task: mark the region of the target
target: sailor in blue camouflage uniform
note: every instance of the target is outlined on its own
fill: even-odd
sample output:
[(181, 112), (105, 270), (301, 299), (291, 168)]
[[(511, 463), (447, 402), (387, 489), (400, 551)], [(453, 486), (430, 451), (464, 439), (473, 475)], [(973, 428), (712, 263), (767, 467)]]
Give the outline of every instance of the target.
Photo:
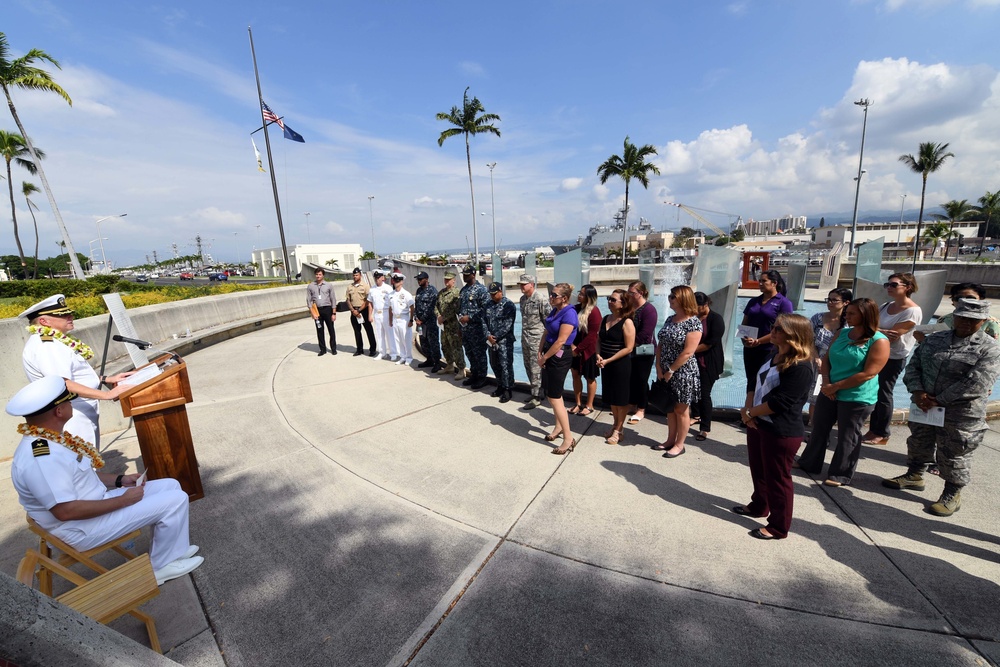
[(511, 400), (514, 380), (513, 369), (514, 327), (518, 308), (505, 295), (501, 284), (494, 282), (489, 285), (488, 290), (491, 300), (486, 309), (485, 319), (490, 362), (497, 381), (497, 389), (492, 393), (492, 397), (499, 397), (502, 404)]
[(989, 316), (989, 301), (962, 298), (956, 304), (952, 331), (938, 332), (926, 337), (923, 343), (917, 347), (905, 370), (904, 381), (914, 403), (925, 412), (936, 407), (944, 407), (944, 423), (941, 427), (909, 421), (911, 436), (907, 439), (908, 467), (906, 474), (882, 481), (887, 488), (923, 490), (925, 485), (923, 475), (929, 464), (936, 462), (945, 486), (940, 499), (926, 509), (929, 513), (939, 516), (950, 516), (961, 507), (961, 489), (969, 484), (972, 454), (981, 443), (988, 428), (985, 420), (988, 399), (1000, 373), (1000, 344), (982, 329)]
[(429, 276), (426, 272), (422, 271), (417, 274), (418, 288), (415, 295), (415, 320), (420, 332), (420, 346), (426, 360), (418, 365), (419, 368), (431, 367), (431, 372), (435, 373), (442, 368), (439, 330), (435, 310), (438, 293), (437, 288), (429, 284)]
[(469, 361), (471, 376), (462, 384), (477, 390), (486, 384), (487, 370), (487, 361), (485, 319), (485, 310), (490, 301), (486, 287), (477, 281), (475, 268), (469, 264), (462, 272), (465, 285), (460, 291), (459, 322), (462, 327), (462, 340), (465, 354)]

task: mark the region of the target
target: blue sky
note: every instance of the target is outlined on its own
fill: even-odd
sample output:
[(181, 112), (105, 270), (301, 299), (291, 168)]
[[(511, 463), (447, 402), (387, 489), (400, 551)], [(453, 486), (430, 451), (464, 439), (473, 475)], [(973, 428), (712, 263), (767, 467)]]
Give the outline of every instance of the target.
[[(480, 248), (491, 245), (489, 162), (497, 162), (494, 177), (497, 235), (503, 244), (575, 238), (597, 221), (608, 223), (625, 195), (621, 180), (600, 185), (595, 169), (610, 155), (620, 153), (624, 137), (657, 147), (660, 171), (647, 190), (632, 185), (630, 220), (643, 216), (660, 229), (692, 224), (664, 200), (755, 218), (849, 212), (852, 206), (863, 115), (853, 100), (871, 98), (860, 211), (898, 211), (904, 193), (907, 212), (919, 205), (920, 179), (896, 160), (925, 141), (948, 142), (956, 156), (928, 181), (928, 207), (1000, 189), (1000, 0), (875, 0), (684, 2), (511, 1), (493, 6), (441, 1), (344, 3), (286, 2), (143, 3), (7, 0), (2, 27), (16, 56), (35, 46), (58, 58), (64, 69), (53, 74), (75, 100), (72, 109), (57, 97), (16, 91), (14, 100), (33, 141), (47, 152), (46, 171), (78, 252), (86, 254), (101, 216), (127, 212), (129, 216), (101, 223), (107, 254), (118, 264), (144, 261), (146, 254), (193, 253), (194, 236), (201, 234), (218, 260), (247, 259), (251, 247), (278, 244), (270, 179), (257, 171), (248, 134), (260, 124), (246, 26), (253, 27), (264, 98), (307, 142), (288, 142), (275, 127), (271, 139), (287, 240), (299, 242), (312, 242), (358, 242), (370, 248), (370, 194), (378, 251), (430, 251), (472, 244), (472, 216), (463, 139), (436, 143), (446, 125), (434, 116), (460, 103), (465, 86), (500, 118), (501, 138), (481, 135), (471, 141)], [(57, 236), (44, 196), (38, 195), (43, 256), (54, 253)], [(9, 224), (0, 235), (0, 254), (15, 252)], [(22, 198), (17, 215), (30, 244), (30, 220)], [(3, 128), (17, 130), (5, 111)]]

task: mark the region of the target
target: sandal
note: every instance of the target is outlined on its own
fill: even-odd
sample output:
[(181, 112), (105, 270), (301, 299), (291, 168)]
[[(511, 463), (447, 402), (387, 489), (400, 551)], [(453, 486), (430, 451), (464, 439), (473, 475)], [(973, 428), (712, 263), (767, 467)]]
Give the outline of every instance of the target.
[(629, 425), (630, 424), (637, 424), (643, 420), (644, 416), (645, 415), (641, 415), (635, 414), (637, 415), (630, 416), (628, 420)]
[(587, 416), (594, 412), (594, 409), (589, 407), (585, 407), (580, 410), (577, 414), (581, 416)]
[(660, 444), (652, 446), (651, 449), (655, 450), (656, 451), (665, 451), (671, 448), (669, 447), (664, 443), (665, 444)]
[(579, 414), (581, 410), (581, 406), (579, 405), (575, 405), (574, 407), (568, 410), (568, 414), (570, 414), (574, 415)]
[(561, 430), (560, 432), (553, 434), (549, 434), (544, 437), (545, 441), (552, 442), (554, 441), (561, 436)]
[(870, 438), (862, 440), (862, 444), (874, 446), (886, 446), (889, 442), (889, 438), (887, 437), (872, 436)]
[(704, 441), (708, 438), (708, 433), (706, 432), (699, 432), (695, 439), (698, 441)]
[(605, 442), (610, 445), (615, 445), (619, 444), (620, 440), (620, 432), (616, 431), (612, 431), (611, 436), (606, 438)]

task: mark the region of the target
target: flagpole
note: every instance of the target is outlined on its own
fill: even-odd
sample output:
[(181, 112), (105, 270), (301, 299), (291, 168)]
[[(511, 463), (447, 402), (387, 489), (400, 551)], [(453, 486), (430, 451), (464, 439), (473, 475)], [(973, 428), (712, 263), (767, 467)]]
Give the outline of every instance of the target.
[(279, 232), (287, 284), (291, 282), (291, 267), (284, 233), (274, 169), (268, 132), (266, 131), (267, 123), (264, 118), (262, 94), (252, 35), (252, 29), (248, 25), (248, 31), (258, 96), (258, 109), (260, 113), (269, 165), (269, 169)]

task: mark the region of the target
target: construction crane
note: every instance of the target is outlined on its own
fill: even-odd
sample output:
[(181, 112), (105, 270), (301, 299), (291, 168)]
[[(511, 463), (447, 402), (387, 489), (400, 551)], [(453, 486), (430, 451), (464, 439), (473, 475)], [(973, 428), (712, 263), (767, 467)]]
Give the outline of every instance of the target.
[(742, 217), (738, 215), (705, 209), (697, 209), (683, 204), (671, 202), (664, 202), (664, 204), (676, 207), (684, 211), (701, 223), (706, 227), (721, 236), (728, 236), (732, 233), (732, 229), (728, 232), (724, 231), (696, 211), (699, 210), (709, 213), (713, 213), (737, 218), (737, 222), (732, 226), (738, 229), (743, 227)]

